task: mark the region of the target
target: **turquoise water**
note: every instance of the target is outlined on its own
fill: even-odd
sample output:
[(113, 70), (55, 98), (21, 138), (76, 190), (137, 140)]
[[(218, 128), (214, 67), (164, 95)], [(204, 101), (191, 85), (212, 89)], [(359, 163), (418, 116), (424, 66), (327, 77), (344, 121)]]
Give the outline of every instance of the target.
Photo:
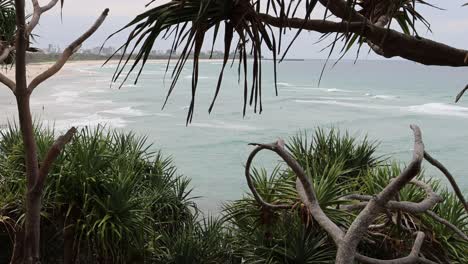
[[(127, 84), (120, 89), (108, 87), (115, 66), (74, 67), (69, 73), (48, 82), (34, 94), (33, 105), (37, 117), (54, 122), (57, 129), (65, 129), (73, 125), (83, 126), (106, 123), (110, 126), (147, 135), (154, 146), (173, 156), (180, 172), (191, 178), (194, 191), (202, 208), (207, 211), (217, 211), (223, 202), (238, 198), (247, 189), (243, 173), (243, 165), (251, 148), (247, 144), (251, 142), (273, 142), (279, 137), (287, 138), (301, 131), (312, 131), (316, 126), (337, 127), (357, 135), (367, 134), (370, 138), (380, 141), (379, 152), (406, 161), (410, 159), (412, 144), (412, 135), (408, 125), (414, 123), (420, 125), (427, 149), (451, 170), (464, 189), (468, 188), (466, 155), (468, 148), (467, 134), (468, 124), (468, 97), (459, 104), (452, 104), (455, 96), (468, 82), (467, 69), (427, 67), (407, 62), (395, 61), (360, 61), (356, 64), (350, 61), (343, 61), (334, 67), (327, 67), (319, 87), (318, 80), (324, 61), (312, 60), (281, 63), (279, 67), (279, 97), (274, 94), (271, 62), (265, 62), (263, 76), (263, 112), (260, 116), (249, 109), (245, 119), (242, 115), (242, 88), (237, 81), (237, 67), (227, 70), (222, 88), (213, 113), (209, 116), (207, 111), (212, 98), (220, 66), (220, 62), (202, 62), (194, 119), (192, 124), (186, 127), (185, 122), (191, 91), (190, 84), (191, 72), (189, 66), (183, 73), (179, 83), (165, 110), (161, 109), (170, 81), (163, 82), (165, 63), (152, 63), (147, 65), (137, 85)], [(0, 96), (4, 119), (14, 117), (15, 105), (12, 97), (2, 90)], [(270, 167), (277, 158), (267, 154), (258, 164)], [(438, 172), (428, 169), (429, 174), (439, 177)]]

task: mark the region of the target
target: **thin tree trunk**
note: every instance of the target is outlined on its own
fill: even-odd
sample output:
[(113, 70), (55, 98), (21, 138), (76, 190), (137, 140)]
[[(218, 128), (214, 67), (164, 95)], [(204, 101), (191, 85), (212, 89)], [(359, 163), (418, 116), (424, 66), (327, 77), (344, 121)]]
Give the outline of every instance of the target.
[(34, 135), (34, 131), (30, 108), (30, 95), (27, 88), (26, 73), (26, 51), (29, 40), (26, 34), (25, 11), (25, 0), (15, 0), (16, 16), (16, 24), (18, 29), (16, 37), (16, 58), (15, 62), (16, 72), (16, 89), (15, 93), (17, 101), (19, 120), (24, 146), (27, 184), (26, 205), (26, 211), (24, 232), (24, 253), (23, 258), (25, 263), (35, 263), (39, 261), (40, 221), (41, 199), (40, 193), (32, 192), (39, 175), (38, 161), (37, 156), (37, 149)]
[(26, 263), (35, 263), (39, 261), (40, 239), (40, 222), (41, 200), (41, 193), (33, 189), (38, 178), (39, 174), (36, 143), (34, 136), (34, 129), (30, 109), (29, 94), (18, 94), (17, 97), (20, 125), (24, 144), (26, 169), (27, 185), (28, 187), (26, 197), (26, 208), (24, 246), (24, 255)]

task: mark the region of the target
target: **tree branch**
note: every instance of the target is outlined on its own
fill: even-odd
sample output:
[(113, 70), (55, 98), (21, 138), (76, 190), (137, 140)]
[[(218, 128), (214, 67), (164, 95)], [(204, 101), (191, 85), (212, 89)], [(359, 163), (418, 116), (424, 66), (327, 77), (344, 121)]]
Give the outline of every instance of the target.
[(463, 239), (467, 241), (468, 241), (468, 237), (464, 232), (459, 229), (454, 225), (445, 219), (441, 217), (432, 211), (429, 210), (425, 213), (428, 215), (438, 222), (446, 226), (451, 229)]
[(16, 91), (16, 86), (15, 82), (2, 73), (0, 73), (0, 82), (7, 86), (14, 94)]
[[(417, 203), (413, 202), (403, 201), (388, 201), (384, 208), (391, 210), (398, 210), (403, 211), (414, 214), (418, 214), (423, 213), (429, 210), (433, 207), (438, 203), (442, 202), (443, 199), (436, 193), (433, 190), (430, 185), (418, 180), (411, 180), (409, 183), (417, 186), (422, 189), (426, 192), (426, 198), (422, 201)], [(349, 200), (370, 201), (374, 198), (369, 195), (362, 195), (352, 194), (345, 196), (340, 200)], [(344, 207), (345, 210), (356, 210), (364, 208), (367, 206), (368, 202), (354, 204)]]
[(464, 206), (466, 212), (468, 213), (468, 205), (464, 197), (464, 196), (455, 180), (455, 179), (445, 166), (437, 160), (432, 157), (429, 153), (425, 152), (424, 153), (424, 158), (431, 164), (437, 168), (443, 173), (450, 183), (455, 193)]
[[(422, 263), (434, 264), (434, 262), (419, 255), (425, 236), (423, 232), (418, 232), (410, 254), (405, 257), (389, 260), (382, 260), (361, 255), (357, 251), (357, 246), (371, 228), (381, 228), (391, 222), (391, 215), (386, 223), (371, 225), (382, 212), (393, 210), (403, 211), (415, 214), (426, 213), (435, 220), (451, 229), (462, 238), (467, 240), (467, 236), (455, 226), (429, 210), (443, 199), (434, 192), (430, 184), (414, 179), (420, 173), (422, 161), (426, 158), (421, 132), (418, 126), (411, 125), (414, 135), (414, 145), (413, 158), (409, 165), (378, 194), (374, 196), (353, 194), (343, 196), (339, 200), (354, 200), (361, 201), (357, 204), (346, 205), (338, 209), (350, 210), (363, 209), (354, 220), (346, 232), (340, 229), (324, 212), (320, 206), (313, 186), (304, 170), (294, 158), (284, 147), (284, 142), (280, 140), (272, 144), (251, 144), (258, 147), (252, 151), (247, 162), (246, 171), (247, 180), (257, 202), (272, 209), (291, 208), (287, 206), (266, 204), (261, 198), (253, 185), (249, 172), (252, 161), (256, 154), (264, 149), (271, 150), (281, 157), (297, 176), (296, 183), (296, 190), (301, 200), (307, 208), (313, 219), (330, 235), (337, 247), (337, 253), (335, 263), (342, 264), (352, 263), (356, 260), (363, 263), (376, 264), (399, 264)], [(407, 183), (413, 184), (425, 191), (426, 197), (420, 202), (399, 201), (398, 194)]]
[[(396, 259), (388, 260), (384, 260), (367, 257), (360, 254), (356, 254), (356, 259), (361, 262), (363, 263), (372, 264), (411, 264), (420, 262), (421, 258), (420, 259), (419, 255), (423, 242), (424, 242), (425, 234), (420, 231), (416, 233), (416, 238), (411, 251), (409, 255), (405, 257)], [(425, 260), (430, 262), (424, 262), (427, 263), (436, 263), (428, 260)]]
[(420, 129), (415, 125), (410, 125), (414, 133), (414, 145), (413, 158), (411, 162), (405, 170), (385, 187), (381, 192), (368, 202), (366, 206), (355, 219), (345, 235), (341, 244), (338, 248), (336, 262), (340, 264), (352, 262), (356, 255), (357, 246), (378, 214), (384, 209), (387, 204), (400, 190), (420, 172), (421, 164), (423, 159), (424, 147)]
[(252, 193), (256, 201), (263, 207), (270, 209), (290, 209), (294, 206), (290, 205), (283, 205), (271, 204), (263, 200), (263, 199), (256, 189), (254, 184), (252, 180), (252, 176), (250, 174), (250, 170), (252, 162), (254, 158), (261, 150), (265, 149), (265, 147), (261, 145), (259, 145), (252, 151), (247, 160), (247, 162), (245, 168), (245, 175), (247, 180), (248, 186)]
[(101, 15), (92, 26), (92, 27), (81, 36), (69, 45), (64, 51), (61, 55), (57, 62), (48, 69), (34, 78), (31, 82), (28, 87), (29, 92), (32, 93), (35, 88), (40, 84), (54, 75), (63, 67), (68, 60), (79, 48), (84, 41), (88, 39), (91, 35), (95, 33), (97, 29), (101, 26), (108, 14), (109, 9), (105, 9)]
[[(12, 80), (2, 73), (0, 73), (0, 82), (7, 86), (13, 93), (15, 93), (16, 87), (16, 83)], [(10, 46), (5, 48), (4, 48), (0, 56), (0, 63), (1, 63), (6, 59), (7, 59), (10, 54), (14, 49), (15, 51), (15, 46)]]
[(48, 151), (45, 158), (40, 167), (39, 176), (33, 188), (32, 187), (32, 192), (41, 192), (45, 183), (45, 180), (53, 164), (57, 158), (60, 154), (65, 145), (70, 142), (76, 132), (77, 131), (75, 127), (70, 128), (65, 134), (59, 137), (53, 144)]
[(4, 48), (0, 56), (0, 63), (1, 63), (6, 59), (7, 59), (11, 52), (15, 50), (15, 47), (14, 46), (10, 46), (5, 48)]
[(284, 142), (280, 140), (272, 144), (250, 144), (260, 147), (260, 149), (268, 149), (278, 154), (294, 172), (297, 175), (296, 186), (299, 195), (301, 199), (306, 206), (309, 212), (313, 212), (312, 216), (317, 222), (332, 238), (337, 245), (341, 243), (341, 240), (345, 233), (333, 222), (326, 215), (321, 208), (316, 197), (315, 191), (312, 184), (308, 178), (308, 176), (300, 165), (294, 158), (284, 147)]
[(324, 33), (338, 32), (339, 33), (355, 33), (365, 38), (372, 43), (378, 43), (383, 55), (388, 58), (397, 56), (426, 65), (455, 66), (453, 67), (468, 66), (468, 51), (451, 47), (447, 45), (420, 37), (410, 36), (388, 28), (380, 27), (371, 23), (365, 18), (360, 15), (355, 19), (350, 22), (334, 22), (323, 20), (309, 20), (296, 18), (276, 17), (266, 14), (259, 14), (259, 18), (266, 24), (276, 27), (283, 27), (287, 26), (291, 28), (309, 30)]
[(32, 0), (33, 8), (33, 12), (32, 17), (29, 23), (27, 24), (26, 29), (26, 35), (29, 36), (32, 32), (39, 22), (41, 15), (45, 12), (46, 12), (55, 6), (58, 2), (58, 0), (52, 0), (46, 5), (42, 7), (39, 4), (38, 0)]

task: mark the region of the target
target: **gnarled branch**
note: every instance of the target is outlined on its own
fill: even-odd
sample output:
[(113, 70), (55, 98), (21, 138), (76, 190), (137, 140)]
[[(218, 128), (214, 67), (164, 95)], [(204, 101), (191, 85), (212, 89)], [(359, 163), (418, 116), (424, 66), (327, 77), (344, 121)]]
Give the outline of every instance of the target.
[(38, 0), (32, 0), (33, 8), (33, 12), (32, 17), (29, 23), (27, 24), (26, 29), (26, 35), (29, 36), (32, 32), (39, 22), (41, 15), (54, 7), (58, 2), (58, 0), (52, 0), (46, 5), (42, 7), (39, 4)]
[(445, 219), (441, 217), (432, 211), (429, 210), (425, 213), (434, 219), (436, 221), (448, 227), (463, 239), (467, 241), (468, 241), (468, 237), (464, 232), (459, 229), (454, 225)]
[[(2, 73), (0, 73), (0, 82), (2, 83), (6, 86), (14, 93), (15, 93), (16, 85), (16, 83), (12, 80)], [(1, 63), (6, 59), (7, 59), (10, 54), (16, 48), (13, 46), (7, 46), (9, 47), (5, 47), (0, 55), (0, 63)]]
[[(434, 192), (430, 185), (418, 180), (412, 180), (408, 183), (415, 185), (424, 190), (426, 194), (426, 198), (422, 201), (417, 203), (416, 202), (400, 201), (395, 201), (391, 200), (386, 203), (385, 208), (392, 210), (396, 210), (403, 211), (414, 214), (418, 214), (426, 212), (432, 208), (438, 203), (442, 202), (442, 198), (438, 194)], [(355, 204), (348, 205), (343, 207), (344, 209), (349, 211), (353, 210), (364, 209), (373, 198), (373, 197), (369, 195), (362, 195), (353, 194), (342, 197), (341, 200), (349, 200), (368, 201)]]
[(45, 183), (46, 178), (53, 164), (57, 158), (60, 154), (65, 145), (71, 141), (74, 135), (77, 131), (75, 127), (70, 128), (65, 134), (59, 137), (53, 144), (48, 151), (45, 158), (40, 167), (39, 176), (33, 188), (32, 187), (32, 192), (41, 192)]
[(266, 149), (265, 145), (259, 145), (252, 151), (247, 160), (247, 162), (245, 168), (245, 175), (247, 180), (248, 186), (251, 191), (253, 195), (255, 200), (263, 207), (270, 209), (290, 209), (294, 206), (290, 205), (272, 204), (265, 201), (263, 199), (256, 189), (251, 176), (250, 171), (253, 159), (261, 150)]
[(278, 154), (294, 172), (297, 175), (296, 186), (299, 195), (301, 199), (306, 206), (309, 212), (313, 212), (312, 216), (317, 222), (332, 238), (336, 244), (340, 243), (344, 233), (335, 223), (328, 218), (319, 205), (313, 186), (304, 170), (294, 158), (284, 147), (284, 142), (280, 140), (272, 144), (252, 144), (264, 149), (270, 150)]
[(397, 193), (420, 172), (424, 151), (424, 145), (419, 127), (415, 125), (410, 125), (414, 133), (414, 145), (413, 158), (411, 162), (400, 175), (388, 184), (381, 192), (368, 202), (366, 206), (360, 213), (353, 222), (346, 233), (341, 244), (338, 248), (336, 262), (340, 264), (345, 263), (352, 263), (352, 262), (356, 255), (357, 246), (366, 232), (368, 228), (372, 223), (377, 215), (384, 209), (387, 204), (395, 195)]
[(425, 235), (423, 232), (420, 231), (416, 233), (416, 238), (412, 247), (412, 249), (409, 255), (405, 257), (396, 259), (386, 260), (377, 259), (364, 256), (360, 254), (356, 254), (356, 259), (362, 263), (375, 264), (411, 264), (420, 262), (429, 263), (436, 263), (423, 258), (419, 256), (422, 245), (424, 241)]
[[(436, 263), (421, 256), (420, 252), (425, 236), (424, 232), (418, 232), (410, 254), (405, 257), (389, 260), (377, 259), (361, 255), (357, 251), (357, 246), (369, 229), (384, 226), (388, 223), (377, 225), (371, 225), (381, 212), (392, 210), (403, 211), (416, 214), (426, 213), (434, 219), (450, 228), (462, 238), (466, 240), (466, 235), (456, 227), (429, 210), (443, 199), (434, 192), (430, 185), (421, 181), (414, 179), (419, 173), (425, 156), (424, 145), (419, 127), (412, 124), (411, 128), (414, 133), (414, 145), (413, 158), (409, 165), (376, 196), (353, 194), (344, 196), (340, 200), (359, 200), (359, 204), (344, 205), (346, 206), (338, 208), (346, 210), (363, 209), (354, 220), (346, 232), (342, 230), (326, 215), (318, 202), (314, 188), (303, 168), (284, 147), (284, 142), (280, 140), (272, 144), (251, 144), (257, 146), (250, 155), (246, 167), (246, 178), (256, 200), (262, 205), (271, 209), (278, 209), (291, 208), (291, 206), (268, 204), (262, 199), (253, 185), (250, 173), (250, 167), (253, 159), (261, 150), (266, 149), (273, 151), (281, 157), (297, 176), (296, 183), (297, 193), (315, 221), (328, 233), (335, 243), (338, 249), (335, 263), (345, 264), (352, 263), (357, 260), (363, 263), (377, 264)], [(427, 197), (419, 203), (393, 200), (404, 186), (409, 183), (423, 189)]]
[[(394, 30), (381, 27), (374, 25), (366, 20), (347, 22), (334, 22), (319, 20), (309, 20), (294, 18), (276, 17), (266, 14), (259, 14), (260, 19), (267, 24), (277, 27), (286, 25), (291, 28), (309, 30), (324, 33), (340, 32), (355, 33), (365, 38), (372, 43), (380, 43), (379, 47), (383, 53), (388, 58), (397, 56), (426, 65), (454, 66), (452, 67), (468, 66), (468, 62), (467, 58), (468, 50), (459, 49), (421, 37), (416, 37), (404, 34)], [(381, 43), (382, 39), (386, 40)]]
[(424, 158), (431, 164), (440, 170), (445, 176), (448, 180), (454, 190), (455, 193), (464, 206), (466, 212), (468, 213), (468, 205), (465, 199), (463, 194), (460, 189), (453, 176), (452, 175), (444, 165), (437, 160), (432, 157), (429, 153), (425, 152), (424, 153)]
[(31, 94), (35, 88), (40, 84), (54, 75), (61, 69), (72, 55), (78, 50), (82, 43), (86, 40), (101, 26), (108, 14), (109, 9), (105, 9), (101, 15), (91, 27), (91, 28), (69, 45), (64, 51), (54, 65), (53, 65), (48, 69), (34, 78), (28, 86), (28, 90)]

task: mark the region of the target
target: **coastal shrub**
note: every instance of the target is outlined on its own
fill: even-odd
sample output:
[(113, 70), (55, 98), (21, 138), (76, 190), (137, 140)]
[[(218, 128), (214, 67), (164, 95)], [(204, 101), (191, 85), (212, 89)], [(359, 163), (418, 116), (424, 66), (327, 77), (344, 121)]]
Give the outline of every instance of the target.
[[(309, 215), (314, 213), (307, 210), (298, 197), (295, 186), (296, 177), (289, 167), (280, 162), (270, 174), (263, 168), (253, 168), (251, 173), (254, 185), (262, 198), (270, 204), (292, 205), (291, 209), (273, 210), (261, 206), (249, 192), (243, 198), (225, 205), (224, 212), (236, 244), (236, 253), (244, 259), (246, 263), (334, 263), (336, 247), (331, 238)], [(327, 131), (318, 128), (311, 137), (304, 133), (291, 138), (287, 147), (307, 173), (314, 187), (318, 201), (327, 216), (341, 228), (347, 229), (356, 216), (356, 212), (338, 209), (349, 202), (341, 199), (345, 194), (356, 193), (374, 195), (388, 185), (391, 179), (399, 175), (403, 166), (376, 154), (377, 144), (365, 138), (361, 140), (333, 129)], [(413, 214), (397, 212), (390, 212), (384, 217), (377, 219), (376, 226), (359, 246), (360, 252), (371, 257), (382, 259), (390, 259), (407, 255), (410, 251), (414, 240), (414, 232), (422, 231), (427, 235), (421, 252), (427, 259), (442, 263), (468, 263), (468, 241), (464, 240), (450, 229), (424, 214)], [(439, 180), (427, 177), (421, 172), (418, 179), (430, 184), (435, 192), (439, 193), (445, 200), (434, 208), (433, 212), (444, 218), (464, 232), (468, 232), (468, 216), (462, 204), (454, 194), (443, 187)], [(398, 199), (406, 201), (418, 202), (424, 199), (426, 193), (412, 184), (401, 189)]]
[[(190, 195), (189, 180), (178, 173), (170, 158), (164, 158), (159, 152), (153, 153), (145, 138), (138, 137), (133, 134), (114, 131), (100, 126), (96, 128), (84, 128), (80, 130), (55, 163), (48, 178), (43, 198), (42, 223), (42, 251), (45, 263), (60, 263), (65, 260), (75, 259), (85, 263), (138, 263), (153, 255), (150, 241), (158, 240), (162, 235), (171, 237), (181, 226), (192, 225), (194, 215), (198, 210)], [(18, 231), (24, 218), (24, 203), (23, 199), (25, 190), (23, 148), (21, 137), (17, 127), (13, 125), (1, 132), (0, 147), (0, 188), (2, 195), (0, 199), (0, 238), (2, 242), (14, 236), (14, 229)], [(48, 146), (52, 144), (55, 131), (36, 125), (36, 135), (40, 162)], [(1, 243), (3, 255), (10, 254), (12, 243)], [(3, 249), (8, 244), (8, 250)]]
[[(171, 159), (165, 157), (159, 152), (153, 152), (145, 137), (139, 137), (134, 134), (116, 131), (100, 126), (92, 129), (86, 127), (78, 131), (73, 141), (67, 145), (52, 169), (44, 191), (41, 228), (42, 250), (45, 263), (63, 263), (73, 259), (81, 263), (171, 263), (175, 264), (204, 263), (309, 263), (313, 264), (334, 263), (337, 248), (330, 237), (311, 217), (309, 212), (299, 199), (295, 186), (296, 175), (280, 161), (270, 173), (265, 168), (253, 168), (251, 173), (255, 187), (267, 203), (293, 205), (290, 209), (273, 211), (260, 206), (251, 193), (246, 193), (242, 198), (225, 204), (222, 212), (217, 216), (203, 216), (191, 195), (190, 180), (178, 174)], [(338, 131), (317, 129), (311, 136), (303, 133), (291, 138), (287, 147), (305, 170), (315, 188), (318, 200), (326, 215), (341, 228), (347, 229), (356, 216), (356, 211), (345, 212), (339, 208), (350, 204), (341, 197), (350, 193), (373, 195), (379, 192), (402, 170), (403, 166), (376, 154), (377, 144), (365, 138), (360, 139)], [(468, 243), (450, 229), (426, 215), (395, 212), (377, 218), (376, 225), (359, 246), (359, 251), (371, 257), (387, 259), (403, 256), (410, 252), (414, 231), (422, 231), (427, 235), (421, 252), (427, 259), (442, 263), (468, 263)], [(16, 126), (12, 125), (0, 133), (0, 246), (0, 263), (6, 263), (11, 254), (14, 237), (24, 221), (24, 194), (25, 190), (23, 148), (21, 137)], [(423, 171), (417, 178), (431, 185), (433, 189), (443, 197), (444, 201), (433, 208), (433, 212), (447, 220), (464, 232), (468, 232), (468, 216), (458, 198), (437, 180), (426, 177)], [(35, 128), (40, 163), (55, 136), (54, 130), (39, 125)], [(409, 184), (401, 190), (397, 199), (418, 202), (424, 198), (425, 192)]]

